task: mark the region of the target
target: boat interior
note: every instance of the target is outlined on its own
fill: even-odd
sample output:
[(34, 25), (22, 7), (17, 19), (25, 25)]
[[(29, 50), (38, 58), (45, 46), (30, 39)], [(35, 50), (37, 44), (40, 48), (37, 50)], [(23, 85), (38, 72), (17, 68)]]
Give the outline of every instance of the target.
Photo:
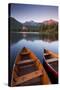
[(50, 52), (48, 50), (44, 49), (44, 55), (46, 62), (58, 72), (58, 58), (57, 57), (53, 57), (55, 56)]
[(29, 57), (29, 53), (25, 48), (21, 51), (20, 56), (21, 54), (21, 60), (16, 64), (15, 65), (14, 72), (16, 75), (14, 79), (13, 79), (15, 83), (14, 82), (14, 86), (21, 86), (24, 85), (22, 86), (27, 85), (39, 85), (43, 83), (39, 81), (41, 81), (41, 78), (40, 78), (43, 74), (42, 70), (39, 70), (37, 66), (36, 67), (36, 63)]

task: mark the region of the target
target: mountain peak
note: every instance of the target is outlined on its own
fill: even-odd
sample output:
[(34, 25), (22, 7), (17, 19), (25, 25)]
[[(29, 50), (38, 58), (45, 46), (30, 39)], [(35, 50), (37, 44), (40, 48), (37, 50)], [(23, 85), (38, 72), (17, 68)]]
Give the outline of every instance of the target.
[(49, 25), (52, 24), (56, 24), (58, 22), (52, 19), (49, 20), (47, 20), (42, 23), (47, 24)]
[(33, 26), (39, 25), (38, 24), (38, 23), (32, 20), (31, 21), (27, 21), (23, 24), (26, 25), (30, 26), (28, 25)]

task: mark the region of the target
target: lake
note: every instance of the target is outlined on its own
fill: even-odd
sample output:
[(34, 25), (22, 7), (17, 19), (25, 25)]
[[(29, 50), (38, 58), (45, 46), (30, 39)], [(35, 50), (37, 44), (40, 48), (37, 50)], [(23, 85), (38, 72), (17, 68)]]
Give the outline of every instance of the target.
[(13, 65), (16, 57), (19, 53), (23, 47), (26, 47), (33, 51), (38, 58), (39, 58), (42, 63), (43, 63), (43, 56), (44, 48), (48, 49), (56, 53), (58, 53), (58, 36), (54, 34), (47, 34), (49, 35), (44, 34), (46, 35), (42, 34), (44, 35), (37, 33), (10, 33), (10, 71), (12, 71)]

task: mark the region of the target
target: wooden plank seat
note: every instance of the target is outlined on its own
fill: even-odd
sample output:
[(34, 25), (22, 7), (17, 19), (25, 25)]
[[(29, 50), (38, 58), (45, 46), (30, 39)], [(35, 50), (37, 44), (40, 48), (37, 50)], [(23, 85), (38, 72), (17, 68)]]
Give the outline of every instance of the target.
[(27, 81), (17, 85), (18, 86), (24, 86), (37, 85), (41, 85), (41, 77), (39, 77), (41, 76), (37, 77)]
[(29, 59), (27, 60), (23, 60), (17, 63), (19, 64), (16, 65), (20, 65), (20, 66), (29, 64), (33, 64), (34, 63), (33, 60)]
[(48, 54), (44, 55), (45, 58), (48, 59), (52, 58), (51, 54)]
[(52, 59), (47, 59), (46, 62), (49, 63), (58, 61), (58, 59), (56, 58), (50, 58)]
[(20, 69), (19, 66), (15, 68), (15, 73), (16, 71), (17, 76), (21, 76), (25, 74), (33, 72), (37, 70), (38, 68), (33, 64), (29, 64), (31, 65), (20, 66)]
[(24, 75), (16, 78), (15, 81), (16, 81), (14, 85), (17, 85), (25, 82), (32, 79), (43, 75), (42, 71), (41, 70), (37, 70), (37, 71), (32, 72)]
[(44, 53), (44, 56), (49, 55), (51, 54), (49, 53)]

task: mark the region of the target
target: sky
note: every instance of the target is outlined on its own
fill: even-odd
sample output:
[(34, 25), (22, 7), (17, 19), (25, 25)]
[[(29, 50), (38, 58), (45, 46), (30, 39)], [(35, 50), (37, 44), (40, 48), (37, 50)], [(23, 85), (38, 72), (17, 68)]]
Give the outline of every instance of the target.
[(23, 23), (27, 21), (32, 21), (30, 20), (37, 22), (42, 22), (46, 20), (52, 19), (58, 21), (58, 6), (51, 6), (37, 5), (32, 5), (28, 4), (30, 5), (26, 4), (11, 4), (10, 12), (10, 16), (14, 18), (20, 22), (24, 22)]

